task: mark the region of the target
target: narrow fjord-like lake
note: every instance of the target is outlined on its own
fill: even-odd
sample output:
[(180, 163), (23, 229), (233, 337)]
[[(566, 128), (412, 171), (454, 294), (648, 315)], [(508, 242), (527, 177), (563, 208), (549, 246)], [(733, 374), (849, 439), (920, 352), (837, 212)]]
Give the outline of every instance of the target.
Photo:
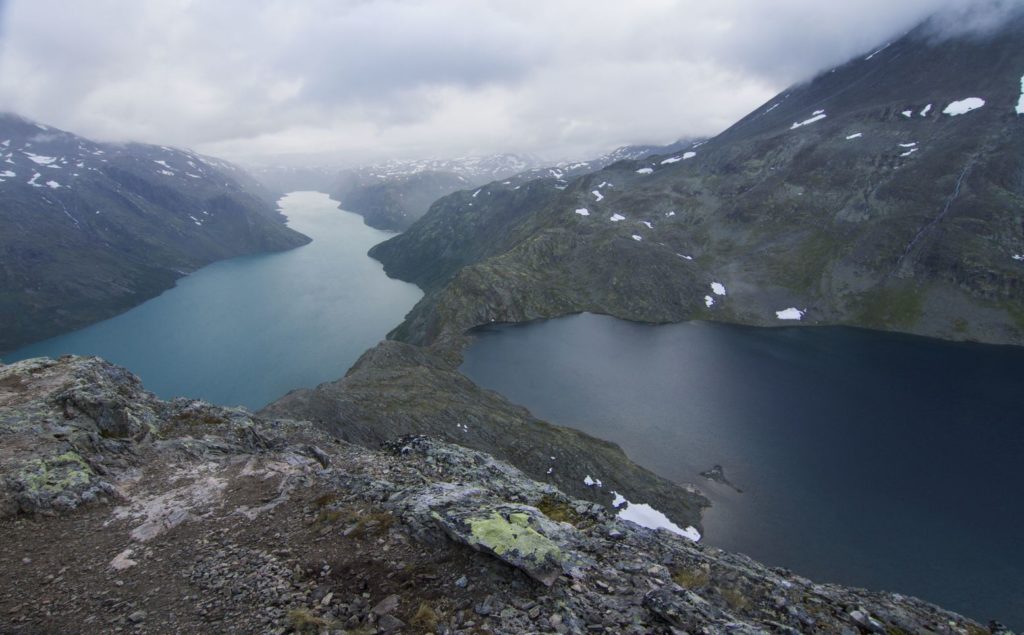
[(340, 378), (360, 355), (386, 335), (422, 295), (416, 286), (387, 278), (380, 264), (366, 256), (367, 249), (393, 235), (364, 225), (361, 216), (337, 209), (337, 202), (318, 192), (295, 192), (279, 201), (291, 227), (313, 239), (312, 243), (290, 251), (241, 257), (215, 263), (179, 280), (174, 288), (123, 314), (72, 333), (26, 347), (4, 357), (9, 362), (30, 357), (68, 354), (99, 355), (138, 374), (147, 388), (163, 398), (182, 396), (200, 398), (222, 405), (244, 405), (255, 410), (293, 389)]
[[(585, 314), (545, 322), (482, 328), (467, 353), (461, 370), (476, 382), (530, 408), (538, 416), (618, 443), (635, 461), (674, 481), (697, 483), (715, 503), (705, 517), (705, 542), (823, 581), (832, 581), (918, 596), (981, 620), (998, 619), (1017, 629), (1024, 628), (1024, 349), (966, 344), (846, 328), (750, 328), (699, 322), (655, 327)], [(699, 475), (718, 463), (741, 493)]]

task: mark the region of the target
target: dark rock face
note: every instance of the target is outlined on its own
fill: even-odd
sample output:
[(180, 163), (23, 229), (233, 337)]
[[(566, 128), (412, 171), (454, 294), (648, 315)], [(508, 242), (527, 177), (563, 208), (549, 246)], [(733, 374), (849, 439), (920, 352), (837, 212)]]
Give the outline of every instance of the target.
[(177, 278), (216, 260), (244, 254), (287, 249), (307, 243), (309, 239), (285, 226), (271, 196), (239, 169), (227, 163), (185, 151), (155, 146), (102, 144), (9, 115), (1, 115), (0, 124), (0, 262), (0, 352), (104, 319), (153, 297), (173, 285)]
[[(665, 532), (646, 529), (613, 515), (602, 506), (576, 499), (487, 454), (419, 435), (395, 438), (378, 451), (342, 442), (312, 423), (264, 418), (187, 399), (163, 402), (146, 392), (134, 376), (97, 358), (67, 357), (58, 360), (36, 359), (0, 367), (0, 556), (9, 566), (0, 583), (0, 609), (6, 631), (16, 633), (128, 630), (135, 632), (400, 632), (410, 625), (418, 632), (540, 632), (705, 633), (890, 632), (956, 634), (988, 632), (979, 624), (913, 598), (814, 582)], [(110, 422), (128, 422), (127, 429), (111, 428)]]
[[(371, 250), (390, 275), (415, 282), (429, 292), (393, 337), (425, 344), (489, 321), (515, 321), (589, 311), (649, 322), (707, 319), (763, 325), (782, 324), (776, 312), (794, 308), (808, 324), (848, 324), (942, 337), (1024, 344), (1024, 226), (1019, 215), (1024, 203), (1024, 118), (1015, 112), (1024, 62), (1024, 19), (1019, 15), (989, 36), (935, 40), (927, 23), (876, 54), (864, 55), (782, 93), (715, 138), (677, 152), (639, 161), (624, 161), (562, 183), (552, 179), (513, 186), (492, 182), (472, 201), (463, 191), (439, 200), (413, 228)], [(711, 282), (724, 284), (726, 296), (711, 293)], [(973, 97), (985, 104), (963, 113)]]

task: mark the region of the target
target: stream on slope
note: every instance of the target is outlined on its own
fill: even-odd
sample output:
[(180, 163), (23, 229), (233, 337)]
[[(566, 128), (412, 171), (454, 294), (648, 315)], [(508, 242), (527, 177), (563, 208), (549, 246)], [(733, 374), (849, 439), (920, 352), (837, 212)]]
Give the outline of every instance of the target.
[[(529, 408), (536, 416), (616, 442), (637, 462), (673, 481), (696, 483), (714, 501), (704, 520), (706, 542), (813, 578), (918, 596), (983, 621), (997, 619), (1020, 631), (1024, 619), (1024, 349), (950, 342), (849, 328), (754, 328), (699, 322), (655, 326), (586, 314), (521, 325), (495, 325), (479, 329), (460, 369), (475, 382)], [(717, 463), (741, 493), (699, 476)]]
[(385, 337), (422, 295), (416, 286), (386, 277), (380, 264), (365, 255), (369, 248), (394, 234), (366, 226), (359, 215), (341, 210), (325, 193), (296, 191), (282, 198), (279, 204), (291, 227), (313, 239), (312, 243), (289, 251), (240, 257), (213, 263), (177, 281), (176, 287), (120, 315), (71, 333), (30, 345), (4, 357), (6, 363), (37, 356), (58, 356), (62, 354), (99, 355), (138, 374), (147, 388), (163, 398), (189, 396), (228, 406), (243, 405), (255, 410), (293, 389), (340, 378), (361, 354)]

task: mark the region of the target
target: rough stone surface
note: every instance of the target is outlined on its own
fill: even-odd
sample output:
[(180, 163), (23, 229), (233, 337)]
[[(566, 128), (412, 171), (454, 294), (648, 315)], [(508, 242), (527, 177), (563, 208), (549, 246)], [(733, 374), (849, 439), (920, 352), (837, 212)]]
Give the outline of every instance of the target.
[[(967, 619), (912, 598), (814, 582), (745, 558), (617, 519), (603, 507), (575, 499), (482, 452), (417, 435), (395, 438), (378, 451), (350, 444), (309, 423), (268, 419), (191, 400), (161, 401), (144, 391), (132, 375), (99, 359), (68, 357), (57, 360), (31, 360), (0, 368), (0, 490), (9, 504), (0, 520), (0, 561), (10, 564), (0, 580), (0, 623), (4, 632), (190, 632), (215, 633), (408, 632), (825, 633), (898, 632), (974, 635), (991, 631)], [(42, 486), (21, 475), (35, 460), (49, 466)], [(104, 437), (99, 431), (111, 421), (123, 422), (124, 437)], [(73, 451), (89, 469), (69, 467), (58, 457)], [(46, 494), (24, 497), (26, 486)], [(95, 407), (66, 406), (85, 403), (87, 393)]]

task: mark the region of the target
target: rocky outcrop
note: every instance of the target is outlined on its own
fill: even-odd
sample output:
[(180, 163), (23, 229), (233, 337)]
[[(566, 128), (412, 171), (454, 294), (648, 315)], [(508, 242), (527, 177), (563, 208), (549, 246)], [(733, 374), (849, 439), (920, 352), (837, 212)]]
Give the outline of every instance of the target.
[[(0, 368), (0, 481), (7, 504), (0, 519), (0, 557), (8, 565), (0, 584), (0, 624), (10, 633), (125, 631), (140, 632), (460, 632), (789, 633), (925, 632), (967, 635), (988, 632), (981, 625), (910, 597), (821, 584), (671, 534), (635, 526), (595, 504), (571, 497), (486, 454), (419, 435), (394, 439), (377, 451), (340, 441), (310, 423), (263, 418), (186, 399), (164, 402), (153, 397), (127, 372), (95, 358), (64, 357), (59, 360), (31, 360)], [(48, 466), (40, 484), (20, 475), (37, 461)], [(23, 497), (29, 488), (46, 496)]]
[[(614, 490), (635, 501), (648, 502), (683, 526), (700, 527), (700, 514), (709, 501), (695, 489), (680, 486), (660, 477), (632, 462), (618, 446), (578, 431), (541, 421), (495, 392), (480, 388), (458, 371), (458, 341), (443, 349), (430, 349), (387, 340), (364, 354), (342, 379), (310, 389), (295, 390), (260, 411), (260, 416), (309, 420), (345, 440), (373, 448), (396, 437), (409, 434), (421, 434), (486, 452), (519, 468), (536, 480), (548, 482), (569, 494), (610, 507)], [(602, 487), (586, 485), (587, 475), (602, 479)]]

